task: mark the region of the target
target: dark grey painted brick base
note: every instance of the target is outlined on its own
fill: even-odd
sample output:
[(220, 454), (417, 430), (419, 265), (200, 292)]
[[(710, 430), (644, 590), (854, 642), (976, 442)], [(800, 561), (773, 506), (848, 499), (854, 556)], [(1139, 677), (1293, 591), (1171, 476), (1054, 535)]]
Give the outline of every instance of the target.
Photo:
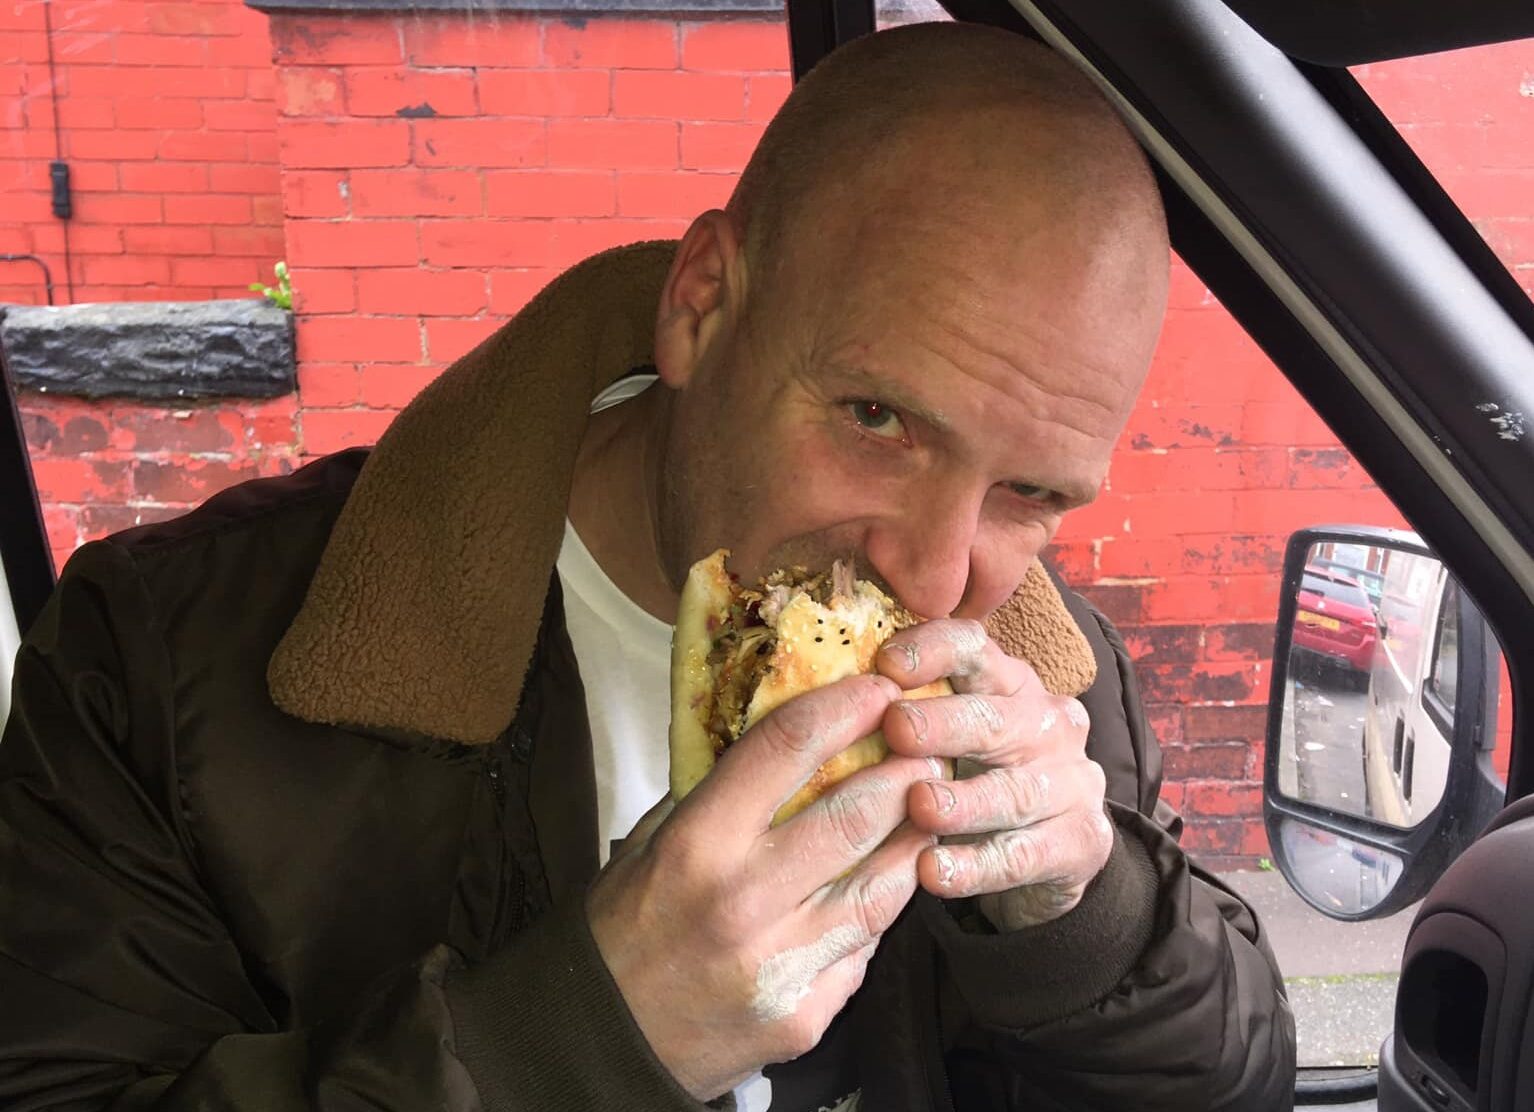
[(120, 396), (169, 401), (216, 397), (275, 397), (295, 390), (294, 332), (290, 313), (259, 299), (87, 304), (59, 307), (8, 306), (0, 317), (0, 339), (15, 386), (51, 393), (91, 397)]

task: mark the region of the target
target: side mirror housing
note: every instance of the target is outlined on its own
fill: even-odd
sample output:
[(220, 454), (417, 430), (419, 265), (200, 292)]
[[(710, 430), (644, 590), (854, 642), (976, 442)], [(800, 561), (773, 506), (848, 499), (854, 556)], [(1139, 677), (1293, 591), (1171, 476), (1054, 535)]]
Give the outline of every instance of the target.
[(1310, 904), (1335, 919), (1358, 920), (1388, 915), (1416, 901), (1498, 812), (1506, 792), (1490, 761), (1496, 733), (1500, 654), (1493, 634), (1467, 594), (1415, 534), (1380, 528), (1337, 526), (1301, 530), (1287, 545), (1272, 667), (1264, 774), (1264, 820), (1273, 857), (1289, 884)]

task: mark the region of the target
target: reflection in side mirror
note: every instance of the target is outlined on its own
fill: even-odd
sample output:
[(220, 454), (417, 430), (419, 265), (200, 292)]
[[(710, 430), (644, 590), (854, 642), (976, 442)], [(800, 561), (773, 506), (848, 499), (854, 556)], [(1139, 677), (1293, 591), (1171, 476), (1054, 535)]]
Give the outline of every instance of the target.
[(1341, 527), (1296, 533), (1286, 554), (1284, 592), (1275, 646), (1264, 795), (1270, 843), (1287, 880), (1308, 902), (1332, 917), (1351, 919), (1387, 914), (1416, 899), (1500, 808), (1504, 792), (1480, 757), (1495, 735), (1498, 654), (1494, 639), (1471, 602), (1416, 536), (1391, 530)]
[(1351, 917), (1360, 916), (1383, 903), (1401, 878), (1403, 867), (1402, 857), (1388, 851), (1356, 842), (1341, 835), (1284, 816), (1279, 823), (1279, 845), (1313, 903), (1323, 904), (1338, 914)]
[[(1453, 732), (1452, 708), (1438, 717), (1427, 713), (1425, 697), (1438, 646), (1433, 638), (1443, 606), (1449, 599), (1445, 567), (1429, 555), (1379, 545), (1311, 544), (1295, 594), (1280, 736), (1279, 788), (1286, 798), (1407, 829), (1436, 807), (1443, 793)], [(1362, 585), (1366, 576), (1378, 582), (1380, 615)]]

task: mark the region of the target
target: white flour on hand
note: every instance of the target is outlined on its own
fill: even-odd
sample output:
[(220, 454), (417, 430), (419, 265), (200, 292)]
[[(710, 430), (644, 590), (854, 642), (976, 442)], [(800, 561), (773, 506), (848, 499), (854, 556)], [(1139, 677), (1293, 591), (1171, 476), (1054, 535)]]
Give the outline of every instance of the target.
[(786, 950), (765, 960), (759, 968), (756, 980), (756, 990), (752, 1003), (753, 1013), (763, 1022), (781, 1021), (794, 1015), (800, 1002), (809, 995), (813, 981), (824, 969), (862, 948), (869, 941), (857, 927), (845, 925), (830, 930), (814, 943)]

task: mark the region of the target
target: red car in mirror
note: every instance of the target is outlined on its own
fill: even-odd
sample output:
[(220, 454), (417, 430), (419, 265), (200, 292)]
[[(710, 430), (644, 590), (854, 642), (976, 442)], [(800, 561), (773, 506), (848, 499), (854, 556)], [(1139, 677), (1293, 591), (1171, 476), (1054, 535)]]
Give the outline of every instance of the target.
[(1329, 662), (1367, 676), (1371, 669), (1378, 636), (1376, 612), (1363, 586), (1357, 579), (1314, 565), (1305, 568), (1298, 597), (1292, 645), (1324, 658)]

